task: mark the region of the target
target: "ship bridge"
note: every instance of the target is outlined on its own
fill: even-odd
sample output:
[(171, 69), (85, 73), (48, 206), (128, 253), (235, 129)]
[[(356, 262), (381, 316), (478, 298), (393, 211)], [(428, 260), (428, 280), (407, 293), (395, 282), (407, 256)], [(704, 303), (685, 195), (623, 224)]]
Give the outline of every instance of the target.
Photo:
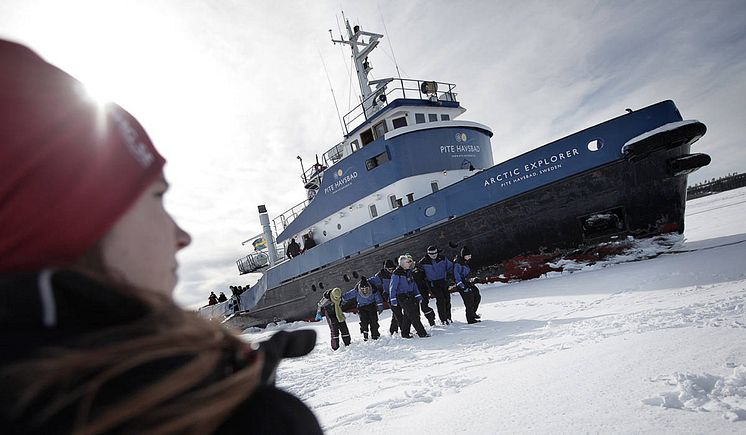
[(493, 165), (489, 127), (479, 123), (458, 119), (465, 111), (456, 98), (455, 84), (398, 78), (381, 81), (383, 85), (368, 98), (379, 108), (374, 112), (364, 109), (374, 106), (371, 101), (364, 101), (344, 117), (347, 128), (359, 122), (356, 128), (349, 130), (344, 140), (326, 151), (312, 168), (304, 171), (302, 181), (307, 190), (307, 199), (275, 218), (275, 228), (280, 242), (312, 232), (315, 243), (324, 243), (357, 227), (446, 187)]

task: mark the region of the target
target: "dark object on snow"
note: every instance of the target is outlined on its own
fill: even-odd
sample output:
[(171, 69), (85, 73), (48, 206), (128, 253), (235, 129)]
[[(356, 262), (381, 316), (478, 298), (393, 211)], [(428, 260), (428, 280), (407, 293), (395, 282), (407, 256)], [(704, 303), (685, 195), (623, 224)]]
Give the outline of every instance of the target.
[(265, 361), (261, 376), (262, 382), (270, 386), (275, 384), (276, 373), (276, 369), (280, 362), (284, 358), (293, 358), (306, 355), (312, 351), (316, 342), (316, 331), (310, 330), (289, 331), (280, 331), (274, 334), (270, 339), (259, 344), (259, 350), (265, 353)]

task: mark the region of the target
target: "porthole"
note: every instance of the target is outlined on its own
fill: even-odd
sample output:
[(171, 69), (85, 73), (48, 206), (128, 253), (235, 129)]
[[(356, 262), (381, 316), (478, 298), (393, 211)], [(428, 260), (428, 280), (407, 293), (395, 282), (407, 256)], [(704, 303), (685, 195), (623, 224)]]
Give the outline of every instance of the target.
[(603, 147), (604, 143), (603, 143), (602, 139), (598, 138), (591, 141), (587, 144), (587, 148), (591, 151), (594, 152), (599, 150)]
[(337, 229), (340, 230), (341, 230), (342, 227), (341, 224), (337, 224)]
[(319, 289), (323, 290), (324, 288), (324, 287), (323, 283), (319, 282)]
[(451, 241), (450, 242), (449, 240), (448, 245), (451, 249), (455, 249), (458, 248), (458, 244)]
[(324, 237), (325, 236), (327, 236), (327, 233), (325, 229), (323, 232)]
[(343, 279), (345, 282), (349, 282), (350, 280), (350, 279), (347, 274), (345, 274), (343, 275)]
[(424, 216), (430, 217), (434, 216), (436, 212), (436, 208), (434, 206), (430, 206), (426, 208), (424, 214), (426, 215)]
[(355, 271), (352, 272), (353, 278), (357, 279), (359, 278), (359, 274)]
[(311, 288), (313, 292), (316, 292), (317, 288), (316, 290), (316, 285), (314, 284), (312, 284)]

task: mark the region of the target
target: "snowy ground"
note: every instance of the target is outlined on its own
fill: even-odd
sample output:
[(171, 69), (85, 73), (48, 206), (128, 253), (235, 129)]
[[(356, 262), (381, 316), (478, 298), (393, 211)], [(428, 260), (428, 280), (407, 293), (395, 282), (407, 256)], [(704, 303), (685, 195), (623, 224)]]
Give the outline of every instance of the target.
[[(326, 323), (310, 324), (320, 335), (316, 349), (307, 357), (283, 362), (278, 373), (278, 385), (298, 395), (314, 410), (328, 434), (389, 433), (399, 430), (444, 434), (539, 433), (746, 433), (746, 188), (687, 202), (686, 234), (668, 252), (643, 261), (628, 261), (654, 253), (655, 249), (643, 243), (638, 252), (621, 263), (614, 260), (529, 281), (481, 286), (483, 298), (480, 310), (483, 322), (467, 326), (460, 296), (453, 295), (454, 325), (431, 327), (432, 338), (406, 340), (388, 335), (390, 312), (383, 313), (380, 341), (363, 343), (355, 315), (347, 316), (354, 343), (333, 353), (329, 347)], [(298, 322), (244, 335), (251, 340), (261, 340), (279, 328), (292, 329), (310, 326)]]

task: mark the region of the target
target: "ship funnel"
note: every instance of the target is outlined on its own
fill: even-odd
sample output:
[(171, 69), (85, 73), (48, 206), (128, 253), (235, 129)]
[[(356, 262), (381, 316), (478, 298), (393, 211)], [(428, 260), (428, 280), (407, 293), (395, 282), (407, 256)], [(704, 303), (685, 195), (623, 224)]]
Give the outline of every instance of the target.
[(265, 205), (259, 205), (258, 208), (260, 220), (263, 230), (263, 235), (268, 250), (270, 266), (273, 266), (277, 261), (277, 254), (274, 236), (273, 236), (270, 224), (270, 222), (266, 207)]

